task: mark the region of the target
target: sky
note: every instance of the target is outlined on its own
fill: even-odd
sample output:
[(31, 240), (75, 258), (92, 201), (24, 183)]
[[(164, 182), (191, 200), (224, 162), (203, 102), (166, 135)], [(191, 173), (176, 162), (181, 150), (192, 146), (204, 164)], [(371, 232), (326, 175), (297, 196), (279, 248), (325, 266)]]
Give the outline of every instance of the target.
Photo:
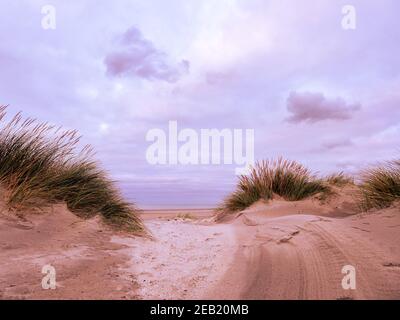
[[(254, 129), (254, 160), (282, 157), (301, 162), (320, 174), (342, 171), (355, 174), (367, 166), (399, 156), (400, 120), (400, 2), (395, 0), (300, 1), (290, 0), (168, 0), (61, 1), (51, 0), (2, 0), (0, 8), (0, 104), (7, 105), (10, 114), (20, 111), (26, 116), (79, 131), (85, 144), (91, 144), (96, 151), (96, 157), (128, 199), (143, 208), (213, 207), (234, 189), (237, 178), (233, 165), (150, 164), (145, 154), (151, 144), (146, 138), (149, 131), (158, 128), (168, 133), (169, 121), (176, 121), (179, 130), (189, 128), (197, 132), (203, 129)], [(353, 28), (343, 28), (343, 19), (350, 17)], [(343, 9), (345, 5), (352, 5), (354, 15)], [(47, 24), (55, 16), (55, 25)]]

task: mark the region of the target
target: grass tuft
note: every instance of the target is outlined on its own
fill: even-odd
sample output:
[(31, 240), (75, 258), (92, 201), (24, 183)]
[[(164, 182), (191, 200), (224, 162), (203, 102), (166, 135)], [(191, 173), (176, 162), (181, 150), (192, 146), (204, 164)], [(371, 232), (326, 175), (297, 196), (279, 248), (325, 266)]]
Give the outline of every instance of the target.
[(354, 178), (341, 172), (339, 173), (334, 173), (330, 175), (326, 176), (324, 180), (330, 185), (341, 187), (348, 185), (354, 185)]
[(122, 199), (121, 195), (107, 175), (92, 158), (92, 149), (88, 146), (78, 150), (79, 138), (76, 131), (65, 131), (45, 123), (39, 123), (34, 119), (23, 119), (20, 112), (9, 121), (5, 121), (6, 107), (2, 106), (0, 110), (0, 170), (0, 185), (6, 189), (6, 201), (8, 206), (16, 209), (47, 205), (60, 202), (65, 202), (70, 210), (79, 216), (85, 218), (89, 218), (100, 213), (104, 221), (110, 225), (122, 229), (139, 233), (144, 231), (143, 225), (137, 214), (137, 210), (130, 204)]
[(258, 162), (251, 170), (249, 175), (239, 177), (239, 181), (235, 191), (227, 197), (218, 209), (219, 212), (235, 212), (243, 210), (251, 205), (255, 202), (261, 199), (267, 200), (272, 199), (275, 194), (289, 201), (297, 201), (311, 196), (321, 192), (326, 192), (330, 189), (326, 184), (308, 169), (299, 163), (280, 158), (276, 160)]
[(362, 209), (367, 210), (374, 208), (386, 208), (393, 204), (393, 202), (400, 200), (400, 160), (394, 160), (382, 164), (376, 167), (367, 169), (362, 172), (361, 177), (362, 180), (360, 185), (361, 193), (361, 205)]

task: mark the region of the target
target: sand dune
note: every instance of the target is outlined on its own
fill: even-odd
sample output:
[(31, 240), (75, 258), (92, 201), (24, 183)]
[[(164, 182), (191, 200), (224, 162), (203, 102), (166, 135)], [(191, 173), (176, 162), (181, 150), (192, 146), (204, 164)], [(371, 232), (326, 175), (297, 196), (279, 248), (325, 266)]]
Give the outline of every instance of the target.
[[(119, 252), (124, 246), (109, 242), (113, 233), (96, 218), (88, 221), (79, 219), (63, 206), (57, 206), (51, 210), (38, 214), (26, 214), (23, 219), (4, 213), (0, 215), (0, 299), (72, 299), (135, 298), (134, 283), (127, 273), (122, 279), (117, 267), (129, 259)], [(41, 283), (43, 277), (42, 270), (43, 266), (49, 264), (56, 267), (57, 290), (43, 290)]]
[[(361, 215), (344, 218), (332, 218), (301, 214), (268, 218), (260, 216), (259, 212), (248, 211), (235, 222), (237, 237), (237, 243), (241, 244), (236, 251), (234, 261), (221, 282), (223, 289), (218, 286), (208, 294), (210, 298), (249, 299), (400, 299), (400, 251), (398, 245), (400, 238), (400, 219), (398, 209), (391, 209), (379, 214)], [(341, 272), (344, 265), (353, 265), (356, 270), (356, 290), (343, 290), (341, 283), (344, 276)]]
[[(212, 223), (211, 211), (195, 210), (146, 212), (142, 214), (146, 224), (153, 234), (154, 240), (136, 238), (122, 232), (116, 234), (96, 219), (87, 221), (80, 220), (61, 205), (40, 214), (26, 214), (24, 221), (4, 211), (0, 216), (0, 298), (5, 299), (90, 299), (307, 299), (400, 299), (400, 208), (396, 207), (369, 214), (354, 214), (350, 200), (344, 196), (323, 205), (314, 199), (289, 203), (280, 199), (267, 203), (259, 202), (238, 215), (219, 223)], [(57, 269), (57, 290), (44, 290), (41, 286), (41, 267), (46, 264), (51, 264)], [(341, 283), (344, 276), (341, 272), (344, 265), (353, 265), (356, 270), (356, 290), (343, 290)]]

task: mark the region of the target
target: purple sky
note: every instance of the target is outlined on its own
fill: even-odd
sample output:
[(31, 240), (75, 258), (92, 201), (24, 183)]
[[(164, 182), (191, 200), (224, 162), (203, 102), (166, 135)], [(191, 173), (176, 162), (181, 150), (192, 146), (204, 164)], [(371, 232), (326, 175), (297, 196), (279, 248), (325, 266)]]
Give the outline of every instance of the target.
[[(8, 104), (10, 113), (22, 110), (24, 114), (68, 128), (77, 128), (84, 137), (82, 142), (92, 144), (97, 151), (97, 157), (115, 180), (119, 181), (125, 195), (142, 207), (160, 207), (211, 206), (220, 201), (233, 188), (236, 178), (231, 165), (214, 166), (148, 165), (144, 154), (150, 143), (145, 140), (146, 132), (154, 127), (166, 129), (170, 120), (177, 120), (179, 128), (238, 128), (255, 130), (255, 159), (282, 156), (299, 161), (322, 173), (341, 171), (354, 173), (364, 166), (399, 155), (400, 122), (400, 4), (398, 0), (302, 1), (274, 0), (135, 1), (131, 0), (97, 1), (27, 1), (3, 1), (1, 5), (0, 41), (0, 104)], [(344, 30), (341, 25), (342, 7), (347, 4), (354, 5), (357, 15), (356, 30)], [(43, 5), (52, 4), (56, 10), (56, 30), (44, 30), (41, 25)]]

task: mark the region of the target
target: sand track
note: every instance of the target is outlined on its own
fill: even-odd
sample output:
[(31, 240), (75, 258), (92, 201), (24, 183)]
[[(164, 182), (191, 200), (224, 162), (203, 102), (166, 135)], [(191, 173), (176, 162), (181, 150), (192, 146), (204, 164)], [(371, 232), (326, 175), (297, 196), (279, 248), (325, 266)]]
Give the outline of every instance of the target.
[[(233, 223), (237, 230), (239, 246), (233, 263), (220, 285), (225, 287), (224, 291), (216, 289), (209, 295), (214, 298), (249, 299), (400, 299), (400, 269), (395, 261), (399, 261), (399, 250), (395, 249), (399, 236), (399, 229), (390, 234), (390, 225), (381, 226), (386, 233), (368, 230), (364, 227), (376, 216), (368, 216), (356, 218), (349, 217), (340, 219), (319, 217), (311, 215), (293, 215), (259, 219), (261, 215), (248, 213), (241, 217), (242, 221)], [(341, 283), (344, 276), (341, 272), (344, 265), (353, 265), (356, 270), (356, 290), (344, 290)], [(398, 216), (393, 215), (390, 219), (398, 221)], [(227, 297), (225, 292), (231, 292)]]

